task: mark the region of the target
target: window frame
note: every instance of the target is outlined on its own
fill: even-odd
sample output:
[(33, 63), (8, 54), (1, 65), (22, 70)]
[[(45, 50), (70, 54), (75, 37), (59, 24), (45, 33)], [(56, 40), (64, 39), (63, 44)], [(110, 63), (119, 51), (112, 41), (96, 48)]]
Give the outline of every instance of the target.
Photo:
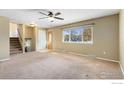
[[(63, 29), (62, 34), (62, 42), (65, 43), (69, 43), (82, 44), (93, 44), (93, 27), (94, 29), (93, 25), (87, 25), (85, 26), (81, 26), (68, 28)], [(65, 37), (64, 32), (64, 31), (78, 28), (83, 28), (84, 29), (88, 28), (89, 26), (91, 30), (91, 41), (84, 41), (82, 36), (82, 42), (75, 42), (71, 41), (71, 32), (70, 30), (69, 37), (69, 41), (64, 41), (64, 35)]]

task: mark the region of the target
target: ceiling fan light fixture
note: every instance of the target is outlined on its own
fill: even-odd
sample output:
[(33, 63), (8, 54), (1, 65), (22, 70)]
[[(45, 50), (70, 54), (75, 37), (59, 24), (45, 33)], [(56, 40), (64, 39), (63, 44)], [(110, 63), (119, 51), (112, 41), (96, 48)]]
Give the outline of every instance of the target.
[(48, 17), (48, 20), (53, 21), (54, 21), (54, 17)]
[(44, 12), (38, 12), (41, 14), (47, 16), (45, 17), (40, 18), (38, 19), (43, 19), (47, 18), (50, 22), (54, 22), (55, 19), (60, 20), (64, 20), (64, 18), (58, 17), (61, 13), (60, 12), (54, 13), (50, 11), (48, 11), (48, 14), (42, 13)]

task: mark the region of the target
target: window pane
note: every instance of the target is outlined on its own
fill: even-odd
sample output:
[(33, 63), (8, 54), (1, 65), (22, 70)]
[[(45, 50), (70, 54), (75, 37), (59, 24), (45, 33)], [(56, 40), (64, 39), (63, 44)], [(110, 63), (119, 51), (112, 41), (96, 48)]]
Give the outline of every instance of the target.
[(66, 31), (65, 29), (64, 34), (64, 40), (65, 42), (69, 41), (69, 39), (70, 31), (68, 30)]
[(82, 28), (78, 28), (76, 29), (72, 29), (71, 32), (71, 41), (74, 42), (82, 42), (82, 35), (83, 29)]
[(63, 35), (63, 41), (65, 42), (69, 42), (72, 43), (70, 42), (83, 43), (93, 43), (93, 39), (91, 38), (93, 38), (92, 34), (93, 36), (92, 27), (93, 26), (82, 26), (84, 27), (73, 28), (64, 30)]
[(85, 28), (83, 34), (83, 41), (85, 42), (92, 41), (92, 32), (91, 27), (87, 27), (89, 28)]

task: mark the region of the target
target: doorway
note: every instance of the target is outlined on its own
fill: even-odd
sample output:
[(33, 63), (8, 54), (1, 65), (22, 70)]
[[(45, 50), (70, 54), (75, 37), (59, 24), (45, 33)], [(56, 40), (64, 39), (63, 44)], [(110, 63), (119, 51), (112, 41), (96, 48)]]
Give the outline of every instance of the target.
[(44, 30), (38, 30), (38, 50), (45, 49), (46, 49), (46, 31)]
[(52, 49), (52, 32), (48, 32), (48, 49)]

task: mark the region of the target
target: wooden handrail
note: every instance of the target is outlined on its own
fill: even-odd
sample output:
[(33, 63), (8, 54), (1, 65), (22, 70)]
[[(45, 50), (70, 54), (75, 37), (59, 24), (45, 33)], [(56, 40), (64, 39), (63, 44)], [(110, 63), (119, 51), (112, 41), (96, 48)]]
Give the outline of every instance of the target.
[(23, 41), (20, 33), (18, 29), (17, 28), (18, 34), (19, 36), (21, 41)]

